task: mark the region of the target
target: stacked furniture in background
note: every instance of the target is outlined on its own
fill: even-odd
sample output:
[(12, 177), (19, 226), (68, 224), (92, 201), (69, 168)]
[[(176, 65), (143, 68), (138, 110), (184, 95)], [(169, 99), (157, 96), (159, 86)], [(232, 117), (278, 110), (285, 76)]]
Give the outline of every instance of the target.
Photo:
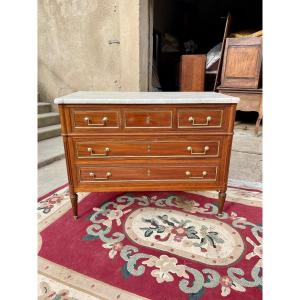
[(261, 80), (262, 68), (262, 37), (244, 37), (242, 38), (226, 38), (224, 53), (222, 60), (221, 84), (215, 88), (220, 92), (229, 95), (239, 97), (240, 101), (237, 107), (237, 110), (246, 111), (257, 111), (259, 115), (256, 124), (255, 130), (257, 135), (262, 117), (262, 84)]

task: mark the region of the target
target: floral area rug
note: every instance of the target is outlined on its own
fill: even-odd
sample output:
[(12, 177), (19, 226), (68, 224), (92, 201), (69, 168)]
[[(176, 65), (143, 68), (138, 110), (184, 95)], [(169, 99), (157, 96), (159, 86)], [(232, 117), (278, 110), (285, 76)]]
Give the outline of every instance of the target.
[(79, 218), (76, 222), (71, 215), (67, 185), (39, 199), (38, 206), (39, 232), (39, 299), (75, 299), (153, 299), (174, 300), (187, 299), (191, 300), (240, 299), (262, 299), (262, 225), (261, 192), (234, 187), (229, 188), (224, 212), (221, 216), (217, 216), (217, 192), (149, 192), (119, 193), (80, 193), (79, 198)]

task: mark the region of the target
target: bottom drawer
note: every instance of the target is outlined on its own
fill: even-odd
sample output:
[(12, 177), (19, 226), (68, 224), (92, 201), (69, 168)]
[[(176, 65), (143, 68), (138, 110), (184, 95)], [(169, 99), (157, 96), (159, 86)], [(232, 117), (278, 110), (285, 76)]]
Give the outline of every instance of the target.
[(127, 182), (146, 181), (190, 181), (213, 182), (217, 181), (218, 171), (218, 165), (200, 166), (191, 165), (179, 166), (134, 166), (130, 165), (130, 166), (79, 166), (77, 170), (78, 172), (78, 181), (81, 183), (114, 182), (129, 181)]

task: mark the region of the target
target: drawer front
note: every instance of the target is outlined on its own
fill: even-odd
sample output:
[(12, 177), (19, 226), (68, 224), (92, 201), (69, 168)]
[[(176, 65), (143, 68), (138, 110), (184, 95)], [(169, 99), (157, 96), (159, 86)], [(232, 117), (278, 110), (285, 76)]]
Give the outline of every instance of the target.
[(125, 122), (124, 126), (126, 129), (145, 128), (155, 129), (156, 128), (160, 129), (163, 128), (168, 128), (168, 129), (172, 128), (172, 110), (167, 110), (151, 111), (150, 109), (144, 110), (125, 110), (124, 112), (124, 116)]
[(129, 181), (181, 181), (212, 182), (216, 182), (218, 174), (218, 166), (197, 166), (193, 165), (179, 166), (135, 166), (130, 165), (126, 166), (104, 166), (90, 167), (86, 166), (78, 167), (78, 178), (80, 183), (95, 183)]
[(194, 108), (192, 109), (178, 109), (177, 114), (177, 124), (178, 128), (186, 128), (205, 129), (212, 128), (219, 129), (224, 127), (225, 113), (224, 109), (210, 109)]
[(76, 109), (72, 109), (71, 112), (72, 126), (76, 131), (76, 129), (93, 130), (99, 130), (116, 129), (120, 128), (120, 110), (106, 110), (96, 109), (92, 110)]
[(143, 141), (129, 140), (122, 142), (108, 141), (104, 140), (92, 141), (75, 141), (75, 154), (77, 159), (105, 159), (117, 157), (163, 157), (210, 158), (216, 158), (220, 157), (221, 138), (214, 138), (214, 140), (168, 141)]

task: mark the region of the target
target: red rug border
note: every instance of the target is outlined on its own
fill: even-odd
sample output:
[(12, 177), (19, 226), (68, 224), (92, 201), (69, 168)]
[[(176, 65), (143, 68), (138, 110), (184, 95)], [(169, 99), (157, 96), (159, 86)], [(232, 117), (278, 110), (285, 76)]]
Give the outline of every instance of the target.
[(56, 188), (51, 191), (47, 192), (47, 193), (39, 197), (38, 198), (38, 202), (39, 202), (48, 197), (54, 193), (65, 187), (69, 185), (70, 184), (66, 183)]

